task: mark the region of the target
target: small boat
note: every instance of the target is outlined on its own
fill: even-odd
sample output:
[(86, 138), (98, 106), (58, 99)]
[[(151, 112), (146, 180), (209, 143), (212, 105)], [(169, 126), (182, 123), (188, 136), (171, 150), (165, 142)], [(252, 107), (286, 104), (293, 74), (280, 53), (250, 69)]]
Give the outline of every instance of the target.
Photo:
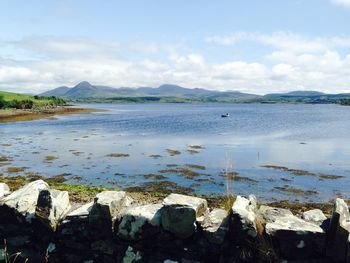
[(221, 116), (222, 118), (229, 117), (229, 114), (227, 112), (226, 114), (222, 114)]

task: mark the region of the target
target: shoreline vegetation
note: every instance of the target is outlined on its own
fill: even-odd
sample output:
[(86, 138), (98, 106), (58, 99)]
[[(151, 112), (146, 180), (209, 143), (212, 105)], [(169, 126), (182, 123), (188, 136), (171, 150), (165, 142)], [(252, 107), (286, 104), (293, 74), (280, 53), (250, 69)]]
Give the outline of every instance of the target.
[[(119, 190), (126, 191), (135, 201), (141, 205), (148, 203), (157, 203), (163, 200), (168, 195), (174, 191), (158, 188), (153, 191), (148, 191), (148, 188), (136, 187), (134, 190), (133, 188), (121, 189), (114, 187), (97, 186), (82, 184), (75, 184), (67, 183), (64, 175), (59, 175), (52, 177), (46, 177), (34, 174), (29, 175), (5, 176), (0, 173), (0, 182), (5, 183), (10, 187), (11, 191), (17, 190), (30, 182), (41, 179), (48, 183), (51, 188), (68, 192), (72, 203), (81, 204), (92, 201), (95, 195), (102, 191), (110, 190), (121, 191)], [(280, 200), (258, 204), (261, 205), (266, 205), (291, 210), (293, 213), (298, 215), (311, 209), (320, 209), (327, 215), (331, 215), (333, 206), (331, 201), (322, 203), (296, 202), (285, 200)], [(231, 208), (236, 197), (231, 194), (225, 194), (216, 196), (195, 194), (191, 193), (190, 195), (207, 199), (209, 208), (221, 208), (227, 210)], [(176, 193), (188, 195), (187, 191), (182, 193), (181, 189), (177, 189)], [(350, 200), (346, 200), (349, 205)]]
[(81, 108), (75, 108), (64, 106), (57, 106), (57, 107), (45, 109), (26, 110), (20, 109), (0, 109), (0, 123), (9, 122), (24, 121), (28, 121), (40, 119), (46, 119), (44, 118), (55, 120), (54, 115), (78, 114), (87, 113), (100, 112), (101, 110)]
[(9, 92), (4, 92), (0, 91), (0, 123), (4, 122), (27, 121), (39, 119), (48, 118), (54, 119), (53, 115), (74, 114), (85, 113), (89, 113), (99, 111), (94, 109), (76, 108), (70, 107), (64, 99), (57, 97), (53, 96), (49, 97), (39, 96), (34, 96), (22, 94), (18, 94)]

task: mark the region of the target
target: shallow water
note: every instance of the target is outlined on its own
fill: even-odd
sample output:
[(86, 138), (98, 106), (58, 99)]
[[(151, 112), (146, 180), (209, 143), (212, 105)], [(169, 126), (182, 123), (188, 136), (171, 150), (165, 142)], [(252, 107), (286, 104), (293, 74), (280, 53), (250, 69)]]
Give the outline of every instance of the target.
[[(51, 176), (66, 173), (68, 181), (76, 183), (112, 186), (123, 188), (140, 185), (145, 182), (158, 180), (144, 178), (144, 174), (154, 173), (159, 174), (160, 170), (169, 169), (166, 164), (176, 164), (182, 167), (186, 164), (195, 164), (205, 166), (205, 170), (190, 169), (204, 175), (187, 178), (176, 173), (163, 173), (167, 181), (175, 182), (182, 186), (192, 187), (196, 193), (219, 195), (226, 193), (229, 184), (229, 191), (235, 194), (256, 194), (258, 198), (265, 200), (284, 199), (306, 201), (325, 201), (340, 195), (344, 198), (350, 198), (350, 108), (336, 105), (220, 104), (88, 104), (79, 106), (110, 110), (106, 112), (59, 116), (55, 119), (0, 124), (0, 154), (12, 158), (12, 167), (27, 167), (26, 172), (36, 172), (46, 176)], [(323, 173), (345, 176), (339, 179), (322, 179), (317, 176), (298, 176), (286, 171), (264, 168), (263, 165), (273, 165), (305, 170), (315, 173)], [(229, 182), (220, 174), (223, 170), (236, 171), (239, 175), (258, 181), (252, 182), (248, 180)], [(274, 188), (286, 186), (318, 192), (304, 195), (296, 195)], [(200, 145), (205, 148), (192, 155), (187, 151), (190, 145)], [(112, 153), (129, 154), (129, 157), (106, 157)], [(182, 153), (171, 157), (166, 149), (178, 150)], [(7, 175), (7, 166), (1, 166), (0, 173)], [(56, 156), (55, 160), (45, 162), (45, 156)], [(223, 113), (230, 113), (230, 118), (220, 118)], [(158, 158), (152, 158), (151, 155), (162, 155)]]

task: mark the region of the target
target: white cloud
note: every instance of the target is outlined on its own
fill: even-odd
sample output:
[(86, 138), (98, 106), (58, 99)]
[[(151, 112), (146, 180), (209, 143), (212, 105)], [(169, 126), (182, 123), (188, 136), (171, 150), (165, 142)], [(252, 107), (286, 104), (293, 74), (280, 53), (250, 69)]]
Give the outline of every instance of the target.
[[(0, 43), (0, 66), (0, 89), (21, 92), (32, 92), (36, 93), (63, 85), (74, 85), (82, 80), (86, 80), (94, 84), (110, 85), (115, 87), (126, 86), (132, 87), (143, 86), (157, 86), (164, 83), (172, 83), (188, 87), (201, 87), (216, 90), (236, 90), (261, 94), (269, 92), (281, 92), (300, 89), (305, 90), (317, 90), (329, 92), (350, 92), (350, 51), (347, 56), (337, 50), (340, 48), (348, 50), (350, 46), (350, 37), (308, 38), (290, 33), (279, 32), (269, 35), (254, 33), (241, 33), (234, 35), (231, 41), (229, 37), (224, 38), (224, 44), (230, 43), (234, 44), (245, 39), (257, 43), (264, 50), (265, 45), (269, 46), (268, 51), (263, 57), (257, 57), (254, 62), (227, 58), (224, 62), (207, 61), (205, 54), (174, 45), (145, 44), (129, 45), (123, 45), (119, 43), (94, 41), (88, 39), (44, 38), (36, 37), (26, 38), (19, 41), (5, 42)], [(219, 43), (220, 37), (210, 38), (211, 43)], [(10, 55), (16, 53), (15, 57)]]
[(334, 48), (350, 48), (350, 36), (340, 37), (323, 37), (309, 38), (296, 34), (289, 32), (277, 32), (270, 34), (263, 34), (256, 32), (251, 33), (247, 32), (239, 32), (234, 34), (228, 35), (207, 37), (205, 40), (209, 43), (223, 45), (234, 45), (240, 42), (244, 41), (248, 41), (265, 45), (273, 47), (278, 50), (286, 50), (297, 53), (304, 52), (308, 52), (313, 53), (322, 52), (330, 50)]
[(349, 7), (350, 7), (350, 0), (331, 0), (332, 3), (338, 5)]

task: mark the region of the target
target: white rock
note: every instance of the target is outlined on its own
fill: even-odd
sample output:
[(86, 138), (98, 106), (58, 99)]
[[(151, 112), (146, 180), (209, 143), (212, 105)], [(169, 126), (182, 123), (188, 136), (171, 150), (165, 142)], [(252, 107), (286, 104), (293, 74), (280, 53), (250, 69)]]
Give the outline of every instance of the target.
[(215, 209), (210, 212), (211, 213), (205, 214), (203, 222), (201, 224), (204, 234), (208, 240), (212, 243), (218, 244), (222, 244), (228, 231), (228, 224), (229, 214), (226, 210), (220, 209)]
[(272, 235), (277, 231), (279, 231), (284, 230), (297, 232), (301, 235), (308, 233), (324, 233), (324, 230), (317, 225), (313, 224), (314, 223), (307, 222), (293, 215), (291, 216), (286, 216), (278, 218), (272, 223), (267, 223), (265, 228), (268, 235)]
[(73, 210), (67, 214), (67, 218), (72, 217), (83, 217), (88, 216), (94, 203), (92, 202), (85, 204), (81, 206), (76, 209)]
[(327, 219), (326, 217), (320, 209), (314, 209), (302, 213), (301, 218), (306, 221), (318, 224), (319, 225), (320, 225)]
[(249, 200), (241, 196), (237, 196), (237, 197), (232, 207), (232, 227), (237, 230), (236, 237), (238, 239), (245, 240), (246, 237), (250, 238), (254, 238), (257, 236), (256, 221), (256, 198), (252, 196), (249, 197)]
[(9, 194), (10, 194), (10, 189), (7, 184), (3, 183), (0, 183), (0, 198), (1, 198)]
[(198, 217), (202, 216), (207, 209), (207, 201), (204, 199), (196, 197), (177, 194), (172, 193), (164, 199), (163, 203), (165, 206), (168, 205), (183, 205), (188, 206), (194, 209), (196, 212), (197, 217)]
[(160, 211), (163, 205), (161, 204), (149, 204), (147, 205), (139, 206), (127, 208), (125, 212), (122, 215), (122, 219), (120, 223), (119, 223), (117, 235), (121, 238), (128, 240), (139, 240), (154, 234), (159, 231), (160, 223), (161, 216)]
[(37, 180), (30, 183), (21, 188), (7, 196), (0, 201), (0, 205), (2, 204), (14, 209), (25, 217), (27, 221), (30, 221), (34, 216), (39, 193), (42, 190), (49, 190), (49, 185), (42, 180)]
[(276, 219), (281, 217), (288, 216), (293, 216), (292, 212), (289, 210), (281, 208), (269, 207), (270, 206), (261, 205), (258, 211), (262, 218), (264, 219), (266, 223), (271, 223), (276, 221)]
[[(94, 203), (103, 207), (108, 207), (109, 212), (111, 217), (113, 218), (120, 214), (126, 207), (130, 205), (130, 201), (132, 200), (128, 197), (124, 191), (104, 191), (96, 195), (95, 200), (97, 201)], [(92, 211), (93, 210), (90, 210), (90, 216)]]

